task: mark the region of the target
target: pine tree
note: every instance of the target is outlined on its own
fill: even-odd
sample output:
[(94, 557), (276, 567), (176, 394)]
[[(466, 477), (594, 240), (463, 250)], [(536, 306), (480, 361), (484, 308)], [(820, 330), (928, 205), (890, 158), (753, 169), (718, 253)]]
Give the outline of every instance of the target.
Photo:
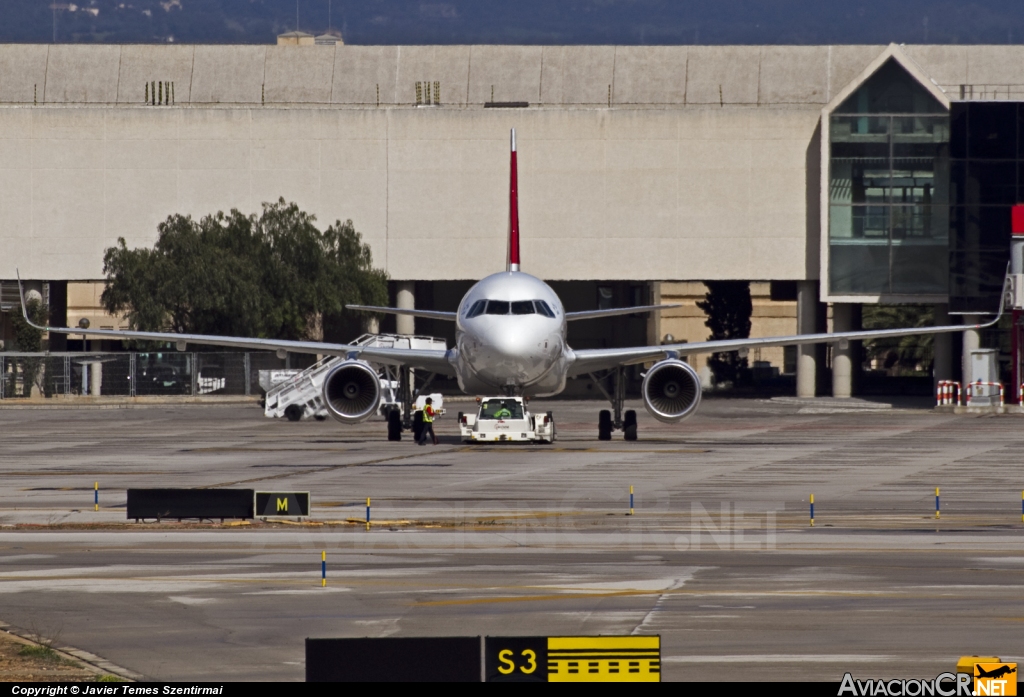
[[(752, 304), (749, 282), (741, 281), (708, 281), (704, 283), (708, 289), (704, 300), (695, 304), (708, 315), (705, 324), (711, 331), (708, 341), (749, 338), (751, 327)], [(747, 366), (747, 359), (734, 352), (713, 353), (708, 362), (716, 384), (723, 383), (739, 384), (742, 380)]]

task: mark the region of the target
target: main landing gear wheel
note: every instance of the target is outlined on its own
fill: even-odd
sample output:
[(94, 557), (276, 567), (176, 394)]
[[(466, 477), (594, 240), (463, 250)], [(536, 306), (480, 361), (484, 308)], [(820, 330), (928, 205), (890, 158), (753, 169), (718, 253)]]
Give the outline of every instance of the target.
[(304, 410), (304, 409), (301, 405), (293, 404), (286, 407), (284, 414), (289, 421), (295, 422), (301, 420)]
[(388, 426), (388, 441), (400, 441), (402, 432), (401, 415), (398, 409), (393, 409), (388, 412), (387, 424)]
[(637, 416), (635, 410), (627, 410), (624, 415), (623, 427), (624, 437), (626, 441), (637, 441)]
[(601, 410), (599, 413), (598, 438), (601, 441), (610, 441), (613, 427), (611, 413), (609, 410)]

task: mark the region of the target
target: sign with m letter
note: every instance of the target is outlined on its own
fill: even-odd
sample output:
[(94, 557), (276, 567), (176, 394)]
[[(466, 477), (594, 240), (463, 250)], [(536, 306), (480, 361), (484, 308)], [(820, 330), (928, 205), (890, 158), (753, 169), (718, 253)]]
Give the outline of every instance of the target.
[(310, 496), (308, 492), (255, 492), (255, 507), (256, 515), (263, 517), (269, 516), (282, 517), (308, 517), (310, 510)]

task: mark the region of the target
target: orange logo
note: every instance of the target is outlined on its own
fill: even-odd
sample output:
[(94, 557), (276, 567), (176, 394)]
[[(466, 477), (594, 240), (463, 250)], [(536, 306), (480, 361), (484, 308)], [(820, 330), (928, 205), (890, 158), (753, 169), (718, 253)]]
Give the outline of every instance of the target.
[(974, 695), (978, 697), (999, 696), (1017, 696), (1017, 663), (975, 663), (974, 668)]

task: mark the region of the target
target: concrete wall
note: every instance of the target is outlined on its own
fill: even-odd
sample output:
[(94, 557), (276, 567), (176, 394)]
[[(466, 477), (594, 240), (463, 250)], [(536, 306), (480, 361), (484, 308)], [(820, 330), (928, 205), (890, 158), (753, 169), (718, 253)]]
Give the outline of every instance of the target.
[(693, 107), (671, 110), (613, 109), (286, 108), (0, 107), (0, 278), (14, 278), (15, 266), (32, 278), (82, 280), (101, 277), (103, 250), (124, 236), (130, 246), (151, 245), (158, 224), (173, 212), (199, 216), (221, 210), (258, 211), (261, 203), (283, 197), (316, 214), (323, 225), (351, 217), (373, 248), (375, 258), (395, 279), (469, 279), (503, 267), (506, 247), (509, 128), (519, 129), (523, 268), (548, 279), (806, 279), (807, 216), (806, 153), (819, 117), (816, 108)]
[[(658, 47), (572, 46), (350, 46), (0, 45), (0, 103), (143, 103), (145, 82), (174, 81), (177, 104), (329, 104), (370, 105), (383, 104), (413, 104), (416, 81), (440, 82), (443, 102), (449, 105), (478, 105), (493, 100), (563, 105), (625, 105), (744, 104), (758, 105), (825, 104), (885, 48), (881, 46), (684, 46)], [(1024, 47), (911, 45), (904, 49), (937, 83), (956, 93), (960, 84), (1024, 85)]]
[[(512, 46), (162, 46), (0, 45), (0, 278), (13, 278), (15, 266), (34, 278), (88, 280), (101, 276), (103, 250), (124, 236), (130, 245), (151, 245), (158, 223), (174, 212), (198, 215), (234, 208), (256, 213), (262, 202), (284, 197), (315, 213), (323, 224), (351, 217), (372, 247), (377, 261), (396, 279), (471, 279), (504, 265), (507, 207), (507, 136), (510, 127), (519, 129), (524, 268), (552, 280), (814, 279), (818, 274), (818, 121), (821, 108), (884, 49), (879, 46), (718, 47)], [(905, 51), (942, 85), (1024, 83), (1024, 47), (907, 46)], [(414, 108), (416, 81), (440, 82), (442, 107)], [(145, 85), (173, 83), (175, 107), (147, 106)], [(490, 100), (530, 102), (527, 109), (484, 109)]]
[[(92, 329), (126, 329), (129, 325), (125, 318), (115, 317), (103, 311), (100, 300), (105, 284), (101, 282), (79, 282), (67, 284), (67, 318), (68, 326), (78, 326), (81, 319), (87, 319)], [(81, 339), (81, 335), (76, 338)]]

